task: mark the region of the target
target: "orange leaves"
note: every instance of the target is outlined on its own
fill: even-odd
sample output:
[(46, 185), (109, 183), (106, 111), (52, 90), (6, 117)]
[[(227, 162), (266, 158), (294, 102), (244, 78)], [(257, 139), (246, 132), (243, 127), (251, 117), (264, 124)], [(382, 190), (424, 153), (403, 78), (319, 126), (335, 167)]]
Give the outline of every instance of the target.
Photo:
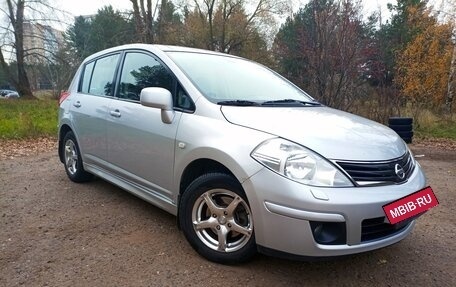
[[(396, 78), (396, 82), (400, 88), (403, 95), (414, 103), (431, 104), (437, 106), (442, 104), (446, 94), (452, 53), (454, 44), (451, 39), (452, 33), (452, 27), (448, 24), (439, 24), (426, 13), (419, 15), (414, 11), (410, 11), (414, 16), (412, 21), (416, 28), (420, 31), (403, 50), (399, 53), (397, 66), (398, 73)], [(422, 18), (418, 20), (418, 15)]]

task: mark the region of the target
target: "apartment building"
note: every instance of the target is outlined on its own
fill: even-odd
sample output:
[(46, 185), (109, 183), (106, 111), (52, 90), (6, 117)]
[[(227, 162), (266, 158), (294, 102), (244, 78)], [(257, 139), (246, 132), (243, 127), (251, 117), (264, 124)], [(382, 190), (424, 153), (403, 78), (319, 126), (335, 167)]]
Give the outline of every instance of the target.
[(55, 29), (47, 25), (43, 25), (38, 23), (24, 22), (23, 26), (24, 40), (24, 47), (26, 55), (26, 62), (30, 64), (39, 63), (46, 59), (51, 60), (53, 56), (63, 44), (63, 32)]

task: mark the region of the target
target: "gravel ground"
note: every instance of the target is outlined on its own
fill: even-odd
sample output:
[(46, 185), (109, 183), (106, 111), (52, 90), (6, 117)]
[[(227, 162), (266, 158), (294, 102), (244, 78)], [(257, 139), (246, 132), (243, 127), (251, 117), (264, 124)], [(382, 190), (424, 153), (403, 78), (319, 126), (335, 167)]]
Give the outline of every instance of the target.
[(54, 151), (33, 151), (0, 157), (0, 286), (234, 286), (238, 285), (255, 286), (456, 286), (456, 224), (454, 208), (456, 197), (456, 150), (422, 145), (412, 147), (416, 154), (424, 154), (420, 161), (441, 204), (421, 217), (411, 235), (400, 243), (380, 250), (321, 262), (296, 262), (259, 255), (250, 263), (237, 266), (225, 266), (212, 263), (200, 257), (193, 251), (176, 225), (176, 219), (165, 212), (100, 179), (84, 184), (76, 184), (69, 181)]

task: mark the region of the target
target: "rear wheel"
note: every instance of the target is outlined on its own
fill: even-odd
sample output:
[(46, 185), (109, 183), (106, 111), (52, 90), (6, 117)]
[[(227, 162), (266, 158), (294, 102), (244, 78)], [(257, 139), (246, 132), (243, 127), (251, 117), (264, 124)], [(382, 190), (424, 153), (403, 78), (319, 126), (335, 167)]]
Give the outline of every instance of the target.
[(210, 173), (202, 176), (193, 181), (183, 194), (180, 202), (179, 211), (179, 218), (182, 229), (187, 239), (195, 250), (201, 255), (209, 260), (220, 263), (229, 264), (243, 262), (249, 260), (256, 252), (256, 247), (253, 229), (253, 223), (251, 211), (246, 197), (239, 182), (229, 175), (216, 173)]
[(82, 158), (80, 154), (80, 150), (73, 132), (70, 131), (66, 133), (63, 142), (63, 150), (65, 171), (70, 179), (75, 182), (85, 182), (91, 180), (93, 177), (93, 175), (85, 171), (83, 167)]

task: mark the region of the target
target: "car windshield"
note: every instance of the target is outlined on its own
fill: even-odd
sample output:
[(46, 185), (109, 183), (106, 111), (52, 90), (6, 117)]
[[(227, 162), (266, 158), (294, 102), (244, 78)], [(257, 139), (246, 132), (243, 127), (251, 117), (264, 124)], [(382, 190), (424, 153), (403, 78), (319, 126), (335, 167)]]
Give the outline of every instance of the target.
[(318, 104), (314, 99), (296, 87), (288, 81), (271, 70), (263, 66), (250, 61), (229, 56), (199, 53), (183, 52), (169, 52), (168, 54), (172, 59), (184, 72), (209, 101), (223, 105), (239, 105), (243, 106), (256, 105), (270, 106), (275, 104), (280, 105), (296, 105), (300, 106), (307, 105), (313, 106)]

